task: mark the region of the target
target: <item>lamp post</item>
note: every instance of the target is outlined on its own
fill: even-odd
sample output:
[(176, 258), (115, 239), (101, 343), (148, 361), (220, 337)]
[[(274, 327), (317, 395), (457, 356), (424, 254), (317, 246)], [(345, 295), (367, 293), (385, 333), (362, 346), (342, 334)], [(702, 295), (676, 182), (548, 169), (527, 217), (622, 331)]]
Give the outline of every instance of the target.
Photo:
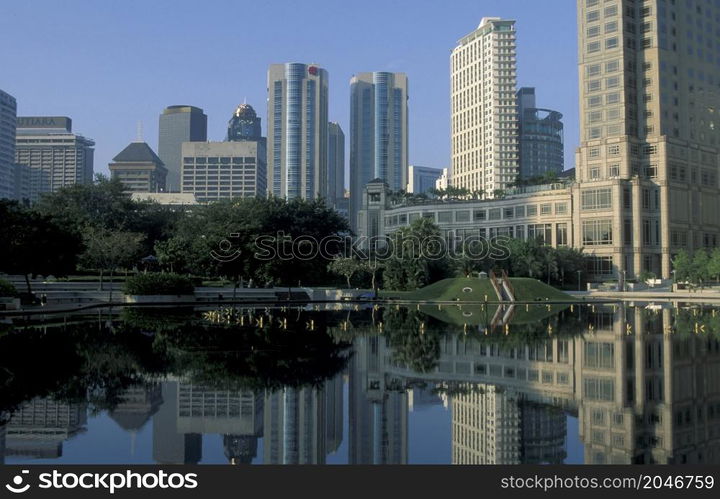
[(581, 291), (581, 275), (582, 271), (581, 270), (577, 270), (578, 278), (578, 291)]
[(622, 285), (622, 291), (624, 292), (627, 290), (626, 285), (626, 270), (622, 270), (622, 278), (623, 276)]

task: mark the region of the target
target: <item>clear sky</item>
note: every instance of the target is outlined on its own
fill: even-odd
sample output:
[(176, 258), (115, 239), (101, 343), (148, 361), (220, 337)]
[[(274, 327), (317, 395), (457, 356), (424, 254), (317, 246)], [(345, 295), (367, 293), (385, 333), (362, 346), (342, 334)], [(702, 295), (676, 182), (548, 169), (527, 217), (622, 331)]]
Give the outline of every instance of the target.
[(394, 71), (407, 73), (409, 80), (410, 136), (410, 163), (434, 167), (449, 166), (449, 56), (458, 39), (476, 28), (482, 17), (496, 16), (516, 20), (518, 51), (518, 86), (536, 86), (539, 106), (558, 110), (564, 114), (566, 169), (573, 166), (578, 137), (576, 9), (574, 0), (374, 0), (348, 2), (341, 0), (62, 0), (3, 0), (0, 16), (0, 88), (18, 98), (18, 115), (65, 115), (72, 118), (74, 131), (96, 140), (95, 172), (107, 172), (107, 162), (137, 136), (137, 122), (143, 123), (143, 138), (157, 151), (158, 115), (167, 105), (186, 104), (203, 108), (208, 116), (208, 140), (224, 140), (227, 123), (235, 107), (246, 99), (263, 119), (263, 135), (266, 131), (266, 70), (270, 63), (313, 62), (328, 70), (330, 81), (330, 120), (338, 122), (349, 137), (349, 80), (353, 74), (366, 71)]

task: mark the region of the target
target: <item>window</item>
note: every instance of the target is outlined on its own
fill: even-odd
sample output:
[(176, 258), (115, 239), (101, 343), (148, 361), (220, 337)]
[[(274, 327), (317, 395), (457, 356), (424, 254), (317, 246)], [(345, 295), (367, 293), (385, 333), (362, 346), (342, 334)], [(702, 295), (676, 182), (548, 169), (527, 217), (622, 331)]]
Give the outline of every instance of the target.
[(516, 218), (520, 218), (525, 217), (525, 206), (519, 206), (515, 208), (515, 216)]
[(493, 208), (495, 209), (490, 209), (489, 212), (488, 219), (491, 220), (500, 220), (501, 218), (501, 210), (498, 208)]
[(581, 196), (581, 208), (584, 210), (590, 210), (609, 209), (612, 205), (612, 194), (610, 188), (605, 188), (601, 189), (583, 190)]
[(599, 10), (593, 10), (595, 11), (591, 11), (586, 14), (586, 21), (589, 22), (593, 22), (599, 20), (600, 16), (600, 14)]
[(589, 171), (589, 175), (590, 179), (599, 179), (600, 177), (600, 168), (598, 167), (591, 167)]
[(601, 71), (601, 65), (599, 64), (591, 64), (586, 67), (586, 76), (591, 77), (599, 75)]
[(544, 215), (551, 214), (552, 212), (552, 205), (548, 203), (546, 203), (540, 205), (541, 214)]
[(567, 212), (567, 203), (563, 202), (564, 203), (555, 203), (555, 213), (558, 214), (566, 214)]
[(587, 33), (587, 37), (590, 38), (596, 37), (600, 35), (600, 28), (599, 24), (594, 26), (588, 27), (586, 33)]
[(617, 30), (617, 23), (616, 21), (612, 21), (605, 24), (605, 32), (606, 34), (616, 32)]
[(589, 80), (587, 83), (587, 91), (589, 92), (593, 92), (601, 90), (601, 80), (597, 79), (595, 80)]
[(585, 399), (589, 400), (614, 401), (614, 380), (610, 378), (593, 378), (589, 377), (584, 380), (584, 395)]
[(474, 220), (477, 221), (482, 221), (486, 220), (486, 211), (484, 210), (475, 210), (474, 213)]
[(612, 6), (609, 6), (605, 8), (604, 13), (605, 17), (609, 17), (616, 16), (618, 12), (616, 4)]
[(588, 98), (588, 107), (592, 108), (602, 106), (602, 96), (593, 96)]
[(607, 342), (585, 342), (584, 359), (584, 364), (586, 367), (602, 369), (614, 369), (614, 344)]
[(620, 102), (620, 96), (619, 92), (614, 92), (612, 93), (608, 93), (606, 96), (606, 104), (610, 105), (611, 104), (615, 104), (619, 102)]
[(609, 173), (609, 177), (618, 177), (620, 174), (620, 168), (619, 164), (610, 164), (608, 168)]
[(612, 156), (619, 155), (620, 151), (620, 146), (618, 145), (612, 145), (608, 146), (608, 155)]
[(568, 242), (568, 232), (567, 223), (558, 223), (556, 227), (556, 246), (567, 246)]
[(598, 220), (586, 220), (582, 222), (582, 235), (583, 245), (588, 246), (597, 246), (612, 245), (613, 241), (612, 234), (612, 219), (600, 219)]
[(609, 89), (615, 88), (619, 87), (620, 83), (620, 79), (618, 76), (614, 76), (606, 79), (606, 88)]
[(587, 44), (587, 51), (588, 53), (592, 53), (600, 51), (601, 46), (599, 41), (595, 41)]
[(605, 71), (608, 73), (616, 72), (620, 69), (619, 66), (619, 62), (618, 60), (614, 60), (606, 63), (605, 67)]
[(596, 276), (606, 276), (613, 275), (613, 268), (612, 257), (603, 257), (591, 256), (587, 258), (587, 270), (589, 274)]
[(528, 205), (527, 208), (527, 216), (536, 216), (537, 214), (537, 205)]
[(613, 49), (618, 47), (618, 39), (617, 37), (614, 37), (606, 39), (605, 44), (605, 48), (609, 50), (609, 49)]

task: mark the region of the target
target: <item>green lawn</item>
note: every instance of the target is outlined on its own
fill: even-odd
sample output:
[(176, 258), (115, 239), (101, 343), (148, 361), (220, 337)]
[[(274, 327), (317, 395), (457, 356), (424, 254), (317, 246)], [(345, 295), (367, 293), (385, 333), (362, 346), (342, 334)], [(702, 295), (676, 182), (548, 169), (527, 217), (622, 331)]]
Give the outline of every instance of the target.
[[(380, 297), (402, 299), (417, 301), (468, 301), (472, 302), (497, 301), (497, 298), (489, 279), (467, 278), (452, 278), (442, 280), (417, 290), (405, 292), (389, 291), (380, 291)], [(569, 302), (576, 301), (573, 297), (535, 279), (525, 278), (509, 278), (515, 292), (517, 301), (565, 301)]]

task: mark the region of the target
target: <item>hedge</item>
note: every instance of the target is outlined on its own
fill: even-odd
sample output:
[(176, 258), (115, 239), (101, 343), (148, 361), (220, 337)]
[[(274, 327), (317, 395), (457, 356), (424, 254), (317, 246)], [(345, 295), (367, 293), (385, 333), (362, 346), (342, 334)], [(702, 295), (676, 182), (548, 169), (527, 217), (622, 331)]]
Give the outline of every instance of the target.
[(0, 278), (0, 297), (16, 297), (18, 294), (16, 289), (14, 285), (8, 281)]
[(192, 295), (194, 292), (194, 287), (190, 278), (174, 273), (141, 273), (127, 278), (124, 288), (125, 294), (132, 295)]

